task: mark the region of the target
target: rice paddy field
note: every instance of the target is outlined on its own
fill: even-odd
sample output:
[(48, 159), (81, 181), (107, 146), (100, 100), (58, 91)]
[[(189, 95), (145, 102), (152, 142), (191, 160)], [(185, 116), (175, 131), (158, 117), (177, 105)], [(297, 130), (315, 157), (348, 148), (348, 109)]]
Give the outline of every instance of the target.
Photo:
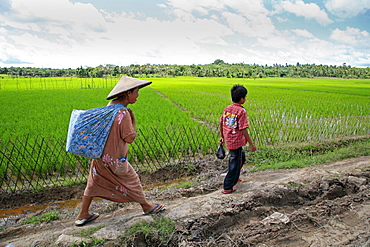
[[(335, 139), (361, 137), (370, 135), (370, 80), (312, 79), (277, 78), (251, 79), (180, 77), (176, 78), (151, 78), (152, 84), (140, 90), (138, 101), (129, 107), (133, 109), (137, 122), (138, 137), (131, 148), (132, 164), (147, 163), (164, 165), (171, 160), (180, 160), (182, 155), (201, 153), (205, 155), (213, 155), (217, 147), (219, 138), (218, 128), (219, 118), (224, 108), (231, 103), (230, 88), (236, 84), (244, 85), (248, 90), (247, 101), (244, 105), (247, 111), (250, 125), (249, 132), (261, 153), (255, 156), (255, 165), (264, 164), (274, 165), (278, 161), (271, 150), (281, 147), (317, 143)], [(0, 78), (0, 185), (7, 184), (7, 190), (13, 190), (25, 176), (31, 184), (38, 179), (50, 184), (49, 178), (58, 179), (66, 173), (74, 178), (87, 171), (77, 168), (78, 161), (64, 150), (70, 115), (73, 109), (83, 110), (107, 105), (106, 97), (120, 78), (10, 78), (5, 76)], [(56, 151), (44, 143), (46, 138), (54, 138)], [(291, 162), (290, 153), (277, 154), (284, 162)], [(140, 169), (152, 170), (157, 168), (141, 166)], [(296, 166), (289, 164), (286, 168)], [(302, 159), (295, 155), (294, 159)], [(86, 162), (83, 167), (88, 167)], [(29, 140), (41, 137), (33, 141)], [(46, 179), (42, 179), (42, 173)], [(27, 146), (22, 144), (28, 142)]]
[[(259, 146), (296, 142), (308, 142), (348, 136), (367, 135), (370, 131), (370, 80), (311, 79), (274, 78), (256, 79), (238, 79), (181, 77), (179, 78), (152, 78), (153, 83), (148, 87), (140, 90), (140, 95), (136, 104), (129, 106), (134, 110), (137, 120), (137, 126), (144, 131), (149, 127), (154, 127), (159, 130), (171, 125), (180, 125), (193, 126), (195, 135), (197, 128), (207, 127), (211, 131), (217, 131), (218, 119), (224, 107), (231, 103), (230, 88), (235, 84), (244, 85), (248, 90), (247, 101), (244, 106), (247, 110), (250, 123), (250, 133)], [(117, 78), (105, 79), (95, 78), (91, 79), (69, 78), (4, 78), (0, 82), (0, 122), (0, 139), (5, 140), (27, 134), (62, 138), (66, 137), (70, 113), (74, 109), (88, 109), (105, 105), (109, 102), (105, 98), (118, 79)]]

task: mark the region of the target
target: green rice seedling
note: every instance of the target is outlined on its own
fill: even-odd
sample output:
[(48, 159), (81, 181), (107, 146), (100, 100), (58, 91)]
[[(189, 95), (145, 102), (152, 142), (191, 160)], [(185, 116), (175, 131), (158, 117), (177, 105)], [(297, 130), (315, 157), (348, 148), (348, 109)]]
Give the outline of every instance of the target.
[[(130, 162), (165, 163), (178, 160), (183, 156), (194, 154), (212, 154), (216, 148), (219, 136), (218, 123), (222, 111), (226, 105), (231, 104), (230, 89), (234, 84), (243, 84), (249, 91), (245, 106), (249, 119), (251, 135), (259, 147), (286, 145), (290, 143), (310, 143), (329, 139), (365, 135), (370, 135), (370, 109), (368, 105), (370, 97), (370, 80), (306, 79), (278, 78), (254, 79), (180, 77), (178, 78), (150, 78), (153, 82), (150, 86), (140, 90), (137, 104), (128, 106), (134, 110), (137, 123), (138, 137), (131, 146)], [(106, 105), (108, 101), (104, 99), (118, 79), (112, 78), (5, 78), (1, 79), (0, 100), (0, 138), (2, 145), (8, 145), (8, 140), (12, 140), (16, 137), (23, 138), (29, 137), (55, 138), (63, 143), (66, 139), (70, 114), (73, 109), (88, 109)], [(17, 166), (14, 171), (32, 175), (40, 173), (51, 176), (58, 172), (62, 174), (79, 173), (77, 164), (81, 162), (88, 167), (88, 160), (81, 161), (73, 156), (63, 156), (63, 151), (52, 149), (52, 143), (44, 147), (40, 144), (43, 140), (29, 141), (35, 146), (40, 146), (40, 151), (30, 155), (27, 148), (21, 150), (21, 155), (13, 160)], [(8, 169), (9, 163), (0, 162), (0, 172)], [(5, 151), (6, 155), (10, 155), (10, 151)], [(15, 184), (18, 176), (14, 175)], [(67, 162), (70, 168), (64, 167)]]
[[(103, 106), (109, 102), (105, 98), (110, 89), (57, 89), (53, 90), (47, 89), (35, 89), (33, 90), (23, 90), (22, 101), (16, 100), (19, 91), (7, 91), (2, 100), (9, 103), (10, 108), (4, 108), (1, 117), (4, 119), (2, 127), (5, 131), (1, 132), (3, 140), (12, 139), (12, 136), (41, 136), (47, 138), (59, 138), (65, 141), (67, 133), (69, 118), (72, 109), (88, 109)], [(184, 134), (175, 127), (171, 130), (166, 127), (171, 126), (186, 126), (189, 128), (184, 132), (188, 133), (190, 128), (204, 128), (202, 125), (192, 120), (187, 112), (179, 111), (177, 107), (168, 100), (162, 97), (153, 91), (145, 88), (139, 91), (142, 95), (139, 99), (137, 104), (132, 105), (137, 121), (137, 126), (139, 135), (134, 145), (141, 143), (143, 144), (131, 153), (140, 162), (156, 157), (160, 160), (164, 160), (163, 156), (176, 159), (185, 150), (191, 149), (193, 144), (190, 139), (191, 134)], [(38, 153), (31, 154), (36, 157), (23, 156), (24, 161), (23, 165), (18, 161), (18, 165), (27, 171), (20, 172), (30, 177), (34, 174), (45, 174), (42, 176), (50, 176), (56, 172), (60, 174), (65, 174), (65, 158), (50, 151), (48, 146), (43, 146)], [(178, 131), (176, 139), (168, 138), (162, 138), (162, 143), (157, 142), (158, 137), (167, 135), (174, 131)], [(39, 157), (42, 157), (42, 167), (39, 166), (40, 161)], [(74, 163), (70, 163), (70, 169), (73, 169)], [(155, 129), (155, 133), (151, 133), (151, 129)]]
[(117, 82), (119, 78), (118, 77), (100, 78), (87, 78), (65, 77), (35, 77), (31, 78), (21, 77), (0, 77), (0, 84), (2, 90), (45, 90), (68, 89), (74, 89), (78, 88), (82, 89), (105, 88), (113, 88)]
[[(224, 107), (231, 103), (229, 91), (232, 85), (237, 84), (245, 85), (249, 91), (246, 107), (250, 121), (250, 133), (256, 137), (258, 145), (264, 145), (286, 143), (293, 141), (312, 141), (351, 135), (369, 134), (369, 109), (368, 105), (370, 92), (369, 87), (369, 80), (344, 80), (288, 79), (274, 79), (252, 80), (217, 78), (179, 78), (173, 79), (161, 78), (152, 86), (171, 99), (184, 110), (191, 112), (192, 116), (201, 121), (207, 122), (217, 130), (218, 119)], [(182, 92), (176, 89), (180, 87)], [(331, 93), (328, 89), (333, 89)]]
[[(261, 144), (270, 143), (286, 142), (305, 139), (310, 140), (328, 138), (337, 136), (366, 134), (368, 130), (368, 118), (370, 114), (368, 106), (369, 94), (369, 84), (365, 79), (355, 83), (350, 80), (323, 80), (305, 79), (299, 80), (279, 79), (250, 80), (218, 78), (159, 78), (150, 86), (161, 94), (146, 88), (140, 91), (141, 95), (137, 104), (131, 106), (134, 110), (138, 120), (138, 127), (156, 126), (157, 130), (172, 124), (195, 124), (206, 125), (212, 130), (217, 131), (218, 119), (224, 107), (231, 103), (229, 90), (233, 84), (243, 84), (249, 89), (248, 100), (245, 106), (251, 123), (251, 132), (257, 134)], [(102, 88), (98, 89), (88, 89), (22, 90), (22, 105), (16, 100), (20, 92), (15, 91), (7, 91), (1, 99), (5, 106), (1, 112), (2, 128), (1, 139), (8, 139), (16, 133), (20, 135), (24, 134), (65, 136), (71, 109), (87, 109), (104, 105), (108, 102), (104, 99), (109, 89)], [(332, 88), (335, 93), (328, 93), (326, 88)], [(346, 90), (343, 85), (350, 85)], [(80, 82), (75, 82), (77, 88)], [(331, 86), (325, 86), (330, 82)]]

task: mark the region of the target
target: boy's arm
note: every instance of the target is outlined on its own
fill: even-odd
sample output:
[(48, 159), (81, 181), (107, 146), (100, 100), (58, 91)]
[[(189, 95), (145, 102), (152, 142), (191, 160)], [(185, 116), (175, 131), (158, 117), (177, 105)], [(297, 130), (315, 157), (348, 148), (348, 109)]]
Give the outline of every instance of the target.
[(220, 137), (219, 144), (221, 145), (225, 144), (224, 143), (223, 128), (222, 121), (220, 121), (220, 130), (219, 128), (221, 139)]
[(247, 128), (243, 129), (241, 131), (246, 139), (246, 140), (250, 147), (252, 152), (255, 152), (257, 148), (256, 147), (253, 143), (251, 138), (250, 136)]

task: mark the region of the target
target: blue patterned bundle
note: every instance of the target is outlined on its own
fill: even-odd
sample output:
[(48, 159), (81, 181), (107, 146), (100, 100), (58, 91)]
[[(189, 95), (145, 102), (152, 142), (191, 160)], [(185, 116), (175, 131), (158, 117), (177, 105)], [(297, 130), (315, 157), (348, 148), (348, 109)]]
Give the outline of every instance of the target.
[(112, 125), (116, 116), (120, 109), (126, 108), (126, 106), (120, 103), (111, 105), (87, 110), (73, 110), (70, 119), (67, 138), (66, 151), (85, 157), (94, 159), (101, 157)]

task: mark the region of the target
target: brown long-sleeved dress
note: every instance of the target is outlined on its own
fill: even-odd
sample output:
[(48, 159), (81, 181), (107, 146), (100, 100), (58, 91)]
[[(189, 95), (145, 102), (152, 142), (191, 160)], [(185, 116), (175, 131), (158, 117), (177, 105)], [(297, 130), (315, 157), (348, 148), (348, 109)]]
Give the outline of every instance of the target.
[(132, 202), (145, 203), (146, 201), (138, 175), (127, 160), (123, 162), (118, 159), (122, 158), (126, 158), (128, 153), (128, 143), (124, 141), (126, 137), (133, 134), (136, 135), (136, 133), (130, 114), (127, 109), (121, 109), (118, 113), (112, 126), (103, 153), (102, 158), (92, 160), (87, 185), (84, 194), (85, 196), (98, 197), (104, 198), (116, 202)]

